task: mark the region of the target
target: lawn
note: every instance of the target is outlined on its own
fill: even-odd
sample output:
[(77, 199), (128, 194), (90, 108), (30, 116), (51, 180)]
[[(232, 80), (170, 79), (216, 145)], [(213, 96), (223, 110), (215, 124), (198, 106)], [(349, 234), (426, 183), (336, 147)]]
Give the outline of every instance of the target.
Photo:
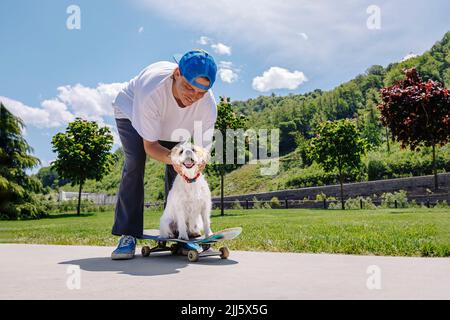
[[(325, 253), (366, 254), (373, 255), (408, 256), (450, 256), (450, 208), (408, 208), (404, 209), (352, 210), (343, 212), (339, 210), (298, 209), (236, 210), (227, 210), (225, 216), (221, 218), (219, 211), (212, 211), (212, 229), (216, 231), (230, 227), (242, 226), (243, 232), (240, 237), (227, 243), (228, 248), (234, 250)], [(73, 214), (52, 215), (44, 219), (32, 221), (0, 221), (0, 243), (21, 243), (116, 246), (118, 238), (111, 235), (114, 213), (109, 211), (102, 213), (83, 214), (79, 217)], [(161, 212), (145, 210), (145, 229), (157, 228)]]

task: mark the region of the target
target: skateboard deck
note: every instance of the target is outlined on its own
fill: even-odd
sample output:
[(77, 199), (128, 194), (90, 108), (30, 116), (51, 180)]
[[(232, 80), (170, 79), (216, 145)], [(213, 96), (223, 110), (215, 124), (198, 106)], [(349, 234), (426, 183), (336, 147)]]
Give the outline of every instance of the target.
[[(187, 240), (175, 238), (166, 238), (160, 237), (159, 230), (156, 229), (144, 230), (141, 240), (152, 240), (157, 241), (158, 245), (153, 248), (146, 246), (142, 247), (142, 255), (145, 257), (149, 256), (151, 252), (170, 251), (174, 254), (178, 254), (180, 253), (188, 256), (189, 261), (194, 262), (198, 261), (199, 257), (210, 256), (215, 256), (217, 255), (224, 259), (228, 258), (229, 252), (228, 248), (222, 247), (219, 251), (211, 249), (211, 245), (220, 241), (231, 240), (237, 237), (242, 232), (242, 228), (238, 227), (236, 228), (231, 228), (222, 230), (214, 233), (208, 237), (198, 237)], [(177, 243), (169, 247), (167, 246), (166, 242), (173, 242)]]
[(238, 227), (236, 228), (231, 228), (222, 230), (214, 233), (210, 236), (206, 238), (204, 236), (200, 237), (194, 238), (187, 240), (175, 238), (164, 238), (159, 236), (159, 230), (155, 229), (144, 230), (142, 239), (148, 240), (163, 241), (170, 241), (184, 243), (202, 243), (206, 244), (218, 242), (218, 241), (231, 240), (235, 238), (242, 232), (242, 228)]

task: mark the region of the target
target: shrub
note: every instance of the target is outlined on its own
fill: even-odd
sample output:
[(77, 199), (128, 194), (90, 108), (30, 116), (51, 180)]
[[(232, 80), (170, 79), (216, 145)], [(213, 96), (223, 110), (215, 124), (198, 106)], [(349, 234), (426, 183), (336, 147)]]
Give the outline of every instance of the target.
[(271, 208), (277, 208), (281, 206), (280, 201), (277, 197), (272, 197), (271, 201), (270, 199), (270, 204), (269, 204)]
[(342, 210), (342, 206), (340, 201), (334, 201), (328, 204), (328, 209), (335, 210)]
[(252, 200), (253, 204), (253, 208), (256, 209), (261, 209), (261, 202), (255, 197), (254, 196)]
[(237, 198), (233, 203), (231, 207), (231, 209), (236, 210), (240, 210), (244, 208), (241, 205), (239, 200)]
[(373, 160), (369, 160), (368, 167), (367, 165), (368, 177), (369, 181), (378, 180), (380, 180), (387, 176), (388, 176), (388, 169), (386, 163), (381, 160), (375, 159)]
[(31, 201), (19, 204), (15, 203), (16, 204), (10, 203), (0, 212), (0, 220), (18, 220), (39, 219), (47, 216), (48, 212), (44, 203), (42, 202), (36, 197), (32, 195)]
[(371, 198), (369, 197), (363, 198), (365, 197), (359, 196), (355, 198), (350, 198), (345, 201), (345, 209), (361, 209), (361, 201), (362, 203), (362, 209), (376, 209), (376, 207), (373, 203)]
[(406, 192), (407, 191), (401, 190), (400, 191), (392, 193), (383, 193), (381, 197), (382, 201), (381, 206), (385, 208), (393, 208), (395, 207), (395, 203), (397, 200), (397, 207), (402, 208), (406, 208), (408, 205), (408, 200)]
[(261, 209), (270, 209), (272, 208), (270, 203), (268, 202), (263, 202), (261, 206)]
[(268, 202), (258, 200), (255, 195), (252, 200), (253, 202), (253, 208), (256, 209), (270, 209), (271, 207), (270, 203)]
[(316, 201), (324, 201), (322, 200), (327, 199), (327, 197), (325, 193), (322, 192), (316, 195)]
[(449, 205), (448, 205), (447, 201), (443, 200), (442, 202), (437, 201), (435, 206), (433, 207), (436, 208), (448, 208)]
[(419, 205), (416, 201), (416, 199), (411, 200), (408, 204), (408, 207), (415, 208), (420, 208), (422, 207), (420, 203)]
[[(47, 212), (60, 213), (66, 213), (73, 212), (77, 210), (78, 200), (69, 200), (65, 201), (58, 202), (54, 201), (47, 201), (46, 207), (48, 208)], [(93, 203), (93, 201), (85, 199), (81, 201), (81, 212), (104, 212), (114, 210), (115, 205), (98, 205)]]
[[(402, 177), (428, 175), (433, 174), (432, 157), (429, 148), (424, 147), (419, 151), (401, 150), (398, 144), (395, 142), (392, 146), (392, 152), (388, 154), (384, 151), (374, 151), (369, 154), (367, 162), (368, 163), (367, 168), (368, 178), (370, 181), (374, 180), (389, 179)], [(450, 170), (450, 143), (442, 148), (438, 148), (436, 154), (436, 166), (440, 171), (449, 172)]]

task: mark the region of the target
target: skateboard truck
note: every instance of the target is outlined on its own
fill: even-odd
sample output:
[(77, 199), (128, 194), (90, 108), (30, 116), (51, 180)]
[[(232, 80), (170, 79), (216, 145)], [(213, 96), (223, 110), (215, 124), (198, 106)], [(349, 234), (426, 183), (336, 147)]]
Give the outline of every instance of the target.
[[(159, 230), (152, 230), (144, 231), (143, 235), (143, 239), (154, 240), (158, 243), (155, 247), (143, 246), (141, 251), (143, 257), (147, 257), (152, 253), (169, 251), (175, 255), (187, 255), (189, 262), (197, 262), (200, 258), (210, 256), (218, 256), (222, 259), (228, 259), (230, 252), (227, 247), (222, 247), (218, 250), (212, 249), (212, 244), (222, 240), (229, 240), (238, 236), (242, 230), (241, 228), (231, 228), (215, 233), (207, 238), (194, 238), (189, 240), (173, 239), (169, 239), (159, 238)], [(176, 242), (169, 246), (168, 246), (167, 242)]]

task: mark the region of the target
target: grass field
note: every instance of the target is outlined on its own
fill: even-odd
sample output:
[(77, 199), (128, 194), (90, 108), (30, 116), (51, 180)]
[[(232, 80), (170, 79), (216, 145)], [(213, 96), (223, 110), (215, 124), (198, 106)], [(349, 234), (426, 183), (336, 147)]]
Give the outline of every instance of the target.
[[(401, 256), (450, 256), (450, 209), (446, 208), (423, 209), (409, 208), (405, 209), (351, 210), (343, 212), (338, 210), (279, 209), (257, 210), (228, 210), (223, 218), (218, 211), (212, 211), (212, 231), (232, 227), (240, 226), (244, 229), (240, 237), (226, 244), (233, 250), (327, 253), (359, 254)], [(44, 219), (32, 221), (0, 221), (0, 243), (20, 243), (116, 246), (118, 238), (111, 235), (114, 213), (110, 212), (85, 214), (79, 217), (73, 214), (53, 215)], [(145, 229), (158, 228), (161, 212), (145, 211)]]

